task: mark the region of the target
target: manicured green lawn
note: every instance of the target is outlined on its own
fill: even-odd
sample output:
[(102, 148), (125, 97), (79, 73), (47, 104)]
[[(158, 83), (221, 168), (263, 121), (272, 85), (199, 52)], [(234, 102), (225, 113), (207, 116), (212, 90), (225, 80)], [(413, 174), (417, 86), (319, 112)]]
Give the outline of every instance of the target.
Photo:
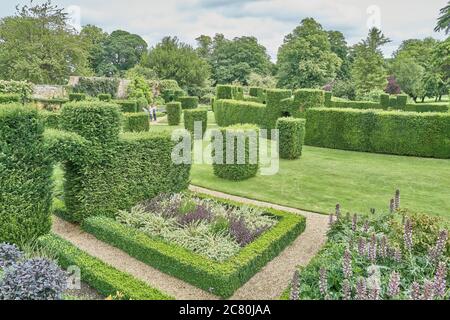
[(340, 203), (344, 211), (359, 212), (368, 212), (372, 207), (380, 210), (389, 209), (389, 201), (398, 187), (401, 191), (402, 206), (421, 212), (445, 217), (450, 220), (450, 160), (416, 158), (335, 150), (312, 147), (304, 147), (304, 154), (300, 160), (289, 161), (281, 160), (279, 174), (272, 176), (259, 176), (243, 182), (233, 182), (214, 177), (211, 165), (194, 165), (191, 176), (192, 184), (232, 194), (289, 206), (302, 209), (325, 213), (333, 212), (336, 204)]

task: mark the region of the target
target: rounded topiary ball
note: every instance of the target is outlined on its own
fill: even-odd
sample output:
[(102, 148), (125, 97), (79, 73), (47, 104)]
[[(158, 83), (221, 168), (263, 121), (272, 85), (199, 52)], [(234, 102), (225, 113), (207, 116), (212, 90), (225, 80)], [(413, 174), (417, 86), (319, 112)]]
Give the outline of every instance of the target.
[(212, 150), (213, 164), (213, 170), (215, 175), (221, 178), (235, 181), (244, 180), (256, 176), (259, 168), (259, 127), (252, 125), (236, 125), (216, 130), (213, 134), (213, 146)]

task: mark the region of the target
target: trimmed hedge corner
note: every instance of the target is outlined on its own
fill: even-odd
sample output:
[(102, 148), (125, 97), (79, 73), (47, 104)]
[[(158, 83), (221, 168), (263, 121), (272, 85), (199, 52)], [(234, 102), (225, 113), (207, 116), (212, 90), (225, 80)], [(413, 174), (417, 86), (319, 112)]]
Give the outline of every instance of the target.
[(344, 109), (330, 109), (314, 109), (308, 110), (306, 129), (306, 145), (346, 150), (425, 157), (450, 158), (450, 114), (432, 113), (414, 113), (404, 112)]
[[(205, 109), (198, 108), (200, 109), (194, 109), (184, 110), (183, 115), (184, 113), (184, 126), (187, 131), (194, 135), (195, 133), (195, 139), (201, 139), (206, 131), (207, 129), (207, 115), (208, 111)], [(195, 123), (197, 122), (201, 122), (202, 128), (202, 136), (200, 136), (196, 135), (195, 128)]]
[(302, 153), (302, 148), (304, 140), (305, 132), (305, 127), (306, 121), (303, 119), (298, 119), (290, 117), (291, 118), (282, 118), (278, 119), (277, 124), (277, 128), (279, 131), (279, 154), (282, 159), (296, 159), (300, 157)]
[(40, 236), (49, 232), (51, 227), (50, 210), (52, 191), (52, 167), (49, 155), (44, 146), (43, 139), (44, 126), (36, 110), (32, 108), (18, 104), (0, 105), (0, 184), (1, 188), (0, 197), (0, 243), (5, 242), (20, 244), (31, 241)]
[(123, 128), (125, 132), (144, 132), (149, 131), (150, 127), (149, 119), (149, 115), (146, 113), (141, 112), (143, 113), (125, 113), (123, 114), (124, 122), (124, 126)]
[(199, 98), (197, 97), (184, 96), (178, 98), (177, 101), (180, 102), (183, 110), (186, 109), (196, 109), (198, 106), (199, 102)]
[(265, 121), (264, 114), (265, 116), (266, 107), (264, 104), (234, 100), (216, 100), (214, 106), (215, 117), (216, 121), (219, 126), (224, 127), (244, 122), (258, 125), (262, 125)]
[[(275, 226), (263, 234), (257, 239), (245, 247), (234, 257), (222, 263), (207, 259), (186, 249), (160, 240), (156, 238), (152, 238), (137, 230), (123, 225), (110, 218), (102, 217), (92, 217), (84, 221), (82, 228), (87, 232), (92, 234), (100, 240), (110, 244), (126, 252), (133, 257), (161, 271), (192, 284), (204, 290), (224, 298), (228, 298), (269, 262), (278, 255), (288, 246), (304, 231), (306, 219), (302, 216), (272, 209), (264, 208), (264, 211), (277, 217), (279, 221)], [(235, 202), (215, 199), (231, 206), (239, 206), (240, 204)]]
[(172, 102), (166, 104), (166, 108), (168, 125), (171, 126), (176, 126), (180, 124), (181, 118), (182, 109), (181, 104), (180, 102)]
[[(238, 181), (248, 179), (257, 175), (259, 167), (259, 128), (254, 125), (246, 124), (248, 125), (237, 125), (215, 130), (213, 136), (222, 136), (222, 144), (213, 142), (212, 154), (213, 160), (213, 171), (216, 176), (224, 179)], [(241, 145), (246, 147), (243, 154), (238, 153), (238, 149)], [(232, 154), (228, 154), (231, 150)]]
[(105, 297), (116, 295), (119, 292), (124, 295), (124, 299), (139, 300), (175, 300), (174, 298), (156, 289), (151, 287), (144, 282), (127, 273), (122, 272), (79, 249), (69, 242), (53, 234), (49, 234), (38, 239), (38, 244), (56, 255), (59, 264), (66, 269), (71, 266), (77, 266), (81, 272), (81, 279)]

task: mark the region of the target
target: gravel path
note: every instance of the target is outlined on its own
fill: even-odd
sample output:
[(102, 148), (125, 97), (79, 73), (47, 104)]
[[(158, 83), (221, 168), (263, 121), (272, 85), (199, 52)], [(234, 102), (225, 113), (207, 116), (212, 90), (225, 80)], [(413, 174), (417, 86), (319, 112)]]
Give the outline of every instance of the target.
[(315, 256), (326, 240), (326, 233), (328, 229), (328, 216), (309, 212), (264, 202), (249, 199), (231, 195), (194, 186), (190, 186), (191, 191), (207, 194), (221, 198), (255, 205), (263, 207), (268, 207), (303, 215), (307, 218), (306, 230), (287, 248), (277, 257), (270, 262), (258, 273), (254, 276), (243, 286), (235, 292), (231, 299), (236, 300), (271, 300), (279, 298), (288, 285), (297, 265), (307, 265), (311, 258)]
[[(194, 186), (190, 186), (191, 191), (207, 194), (220, 198), (281, 210), (303, 215), (307, 218), (306, 229), (296, 240), (277, 257), (270, 262), (258, 273), (254, 276), (232, 296), (231, 300), (269, 300), (278, 299), (288, 285), (297, 265), (306, 265), (316, 254), (325, 242), (328, 225), (328, 220), (327, 216), (273, 204), (230, 195)], [(218, 298), (183, 281), (161, 272), (135, 259), (124, 252), (97, 239), (93, 236), (82, 231), (79, 226), (67, 222), (57, 217), (53, 219), (53, 232), (69, 241), (81, 249), (120, 270), (128, 273), (156, 288), (173, 296), (178, 300), (213, 300)]]
[(183, 281), (166, 274), (135, 259), (124, 252), (97, 239), (93, 236), (81, 230), (79, 226), (67, 222), (57, 217), (53, 217), (53, 232), (57, 234), (91, 255), (98, 258), (119, 270), (128, 273), (154, 287), (174, 297), (178, 300), (214, 300), (219, 298), (191, 285)]

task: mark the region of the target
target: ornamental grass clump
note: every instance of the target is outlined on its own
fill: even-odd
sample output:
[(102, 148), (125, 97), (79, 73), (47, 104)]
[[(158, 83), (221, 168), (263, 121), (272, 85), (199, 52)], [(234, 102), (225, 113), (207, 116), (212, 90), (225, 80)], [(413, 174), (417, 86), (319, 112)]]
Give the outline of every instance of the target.
[(299, 269), (299, 276), (302, 280), (298, 290), (299, 299), (365, 300), (450, 300), (450, 291), (448, 285), (450, 256), (448, 230), (441, 228), (446, 225), (443, 220), (393, 206), (392, 211), (363, 214), (342, 216), (338, 219), (333, 219), (328, 232), (328, 240), (324, 247), (308, 265)]
[(273, 216), (267, 215), (259, 209), (247, 206), (239, 207), (227, 206), (211, 199), (205, 199), (186, 194), (161, 194), (154, 198), (137, 205), (128, 211), (119, 211), (115, 220), (124, 225), (141, 231), (150, 236), (178, 245), (205, 257), (220, 262), (225, 261), (237, 254), (241, 248), (252, 242), (267, 230), (275, 225), (277, 221)]

